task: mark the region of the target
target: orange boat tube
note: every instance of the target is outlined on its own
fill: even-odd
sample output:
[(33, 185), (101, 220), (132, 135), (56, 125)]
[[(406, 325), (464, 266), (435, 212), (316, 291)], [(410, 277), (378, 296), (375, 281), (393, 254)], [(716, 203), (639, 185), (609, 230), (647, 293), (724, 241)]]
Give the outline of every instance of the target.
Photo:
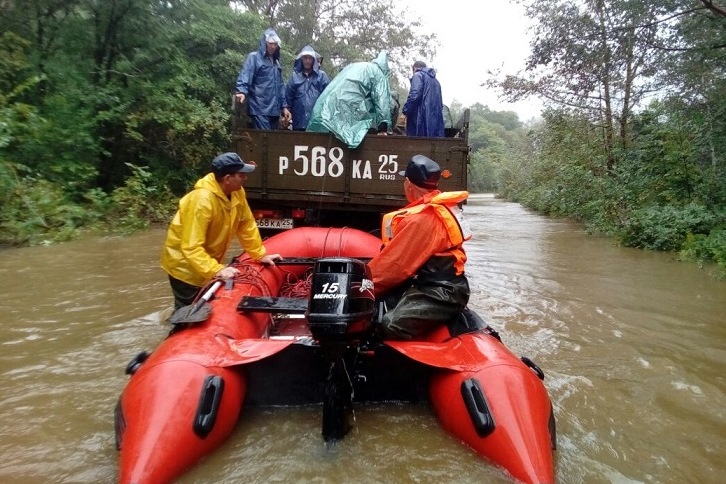
[[(545, 484), (554, 482), (553, 454), (555, 435), (553, 411), (538, 367), (525, 358), (516, 358), (474, 312), (466, 312), (464, 326), (450, 322), (421, 342), (377, 341), (369, 329), (374, 317), (374, 301), (364, 262), (379, 251), (380, 239), (352, 228), (297, 228), (273, 236), (264, 242), (269, 252), (282, 254), (288, 262), (267, 268), (243, 256), (232, 262), (242, 273), (231, 288), (219, 288), (209, 302), (212, 311), (205, 322), (172, 331), (152, 354), (140, 353), (126, 368), (131, 377), (120, 397), (115, 412), (116, 440), (119, 451), (119, 483), (156, 484), (171, 482), (230, 437), (245, 405), (323, 403), (323, 437), (341, 438), (347, 431), (345, 412), (354, 401), (332, 401), (331, 394), (355, 395), (355, 401), (414, 400), (422, 387), (444, 429), (521, 482)], [(346, 372), (356, 364), (369, 377), (353, 383), (351, 391), (335, 392), (338, 384), (351, 381)], [(300, 318), (277, 321), (276, 313), (298, 313)], [(318, 367), (320, 349), (327, 353), (326, 368)], [(340, 288), (340, 294), (330, 295), (330, 287)], [(296, 389), (282, 395), (280, 388)], [(321, 283), (327, 294), (317, 292)], [(327, 315), (328, 309), (341, 312)]]

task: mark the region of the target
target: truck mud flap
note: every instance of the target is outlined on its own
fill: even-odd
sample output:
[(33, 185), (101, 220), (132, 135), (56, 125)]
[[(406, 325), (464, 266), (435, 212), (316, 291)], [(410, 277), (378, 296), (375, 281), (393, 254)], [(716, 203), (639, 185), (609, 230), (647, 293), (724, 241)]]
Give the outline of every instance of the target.
[(194, 420), (193, 428), (195, 433), (201, 438), (205, 438), (212, 430), (215, 424), (224, 388), (224, 381), (221, 376), (215, 375), (211, 375), (206, 377), (201, 390), (200, 397)]
[(485, 438), (494, 431), (496, 426), (480, 384), (477, 379), (471, 378), (462, 382), (461, 389), (461, 394), (470, 417), (479, 437)]

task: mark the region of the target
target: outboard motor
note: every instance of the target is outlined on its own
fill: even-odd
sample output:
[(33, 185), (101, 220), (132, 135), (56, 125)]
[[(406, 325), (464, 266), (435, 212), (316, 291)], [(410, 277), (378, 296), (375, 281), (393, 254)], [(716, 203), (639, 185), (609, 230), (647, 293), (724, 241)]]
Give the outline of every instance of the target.
[(316, 261), (314, 269), (307, 313), (307, 318), (313, 337), (318, 340), (327, 364), (327, 375), (324, 392), (322, 436), (326, 442), (342, 439), (351, 428), (352, 415), (353, 389), (350, 369), (354, 366), (360, 347), (360, 338), (370, 332), (375, 312), (375, 299), (370, 270), (364, 262), (351, 258), (325, 258)]
[(370, 270), (364, 262), (351, 258), (325, 258), (316, 261), (313, 274), (307, 317), (313, 337), (320, 341), (345, 341), (354, 339), (370, 331), (375, 311), (375, 298)]

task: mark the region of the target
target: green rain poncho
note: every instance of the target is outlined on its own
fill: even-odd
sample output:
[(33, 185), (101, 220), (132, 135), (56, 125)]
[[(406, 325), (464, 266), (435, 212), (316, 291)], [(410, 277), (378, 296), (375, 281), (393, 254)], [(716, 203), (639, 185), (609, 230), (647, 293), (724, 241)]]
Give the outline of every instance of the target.
[(370, 62), (356, 62), (345, 67), (331, 82), (319, 97), (314, 107), (306, 131), (319, 132), (330, 132), (352, 149), (359, 145), (370, 128), (377, 128), (384, 123), (387, 131), (391, 131), (390, 108), (391, 98), (389, 80), (389, 70), (386, 51), (381, 51), (376, 58)]

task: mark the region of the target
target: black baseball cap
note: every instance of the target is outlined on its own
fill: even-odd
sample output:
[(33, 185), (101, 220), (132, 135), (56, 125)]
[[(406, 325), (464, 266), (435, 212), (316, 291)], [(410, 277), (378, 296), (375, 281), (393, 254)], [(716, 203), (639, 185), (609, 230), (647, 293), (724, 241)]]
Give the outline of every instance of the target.
[(425, 156), (419, 154), (412, 157), (405, 171), (399, 172), (399, 174), (408, 178), (413, 184), (422, 188), (431, 189), (436, 189), (441, 173), (440, 167), (436, 162)]
[(212, 161), (211, 166), (212, 171), (217, 175), (224, 175), (236, 173), (250, 173), (254, 171), (256, 167), (255, 162), (246, 162), (236, 153), (232, 152), (228, 152), (218, 156)]

